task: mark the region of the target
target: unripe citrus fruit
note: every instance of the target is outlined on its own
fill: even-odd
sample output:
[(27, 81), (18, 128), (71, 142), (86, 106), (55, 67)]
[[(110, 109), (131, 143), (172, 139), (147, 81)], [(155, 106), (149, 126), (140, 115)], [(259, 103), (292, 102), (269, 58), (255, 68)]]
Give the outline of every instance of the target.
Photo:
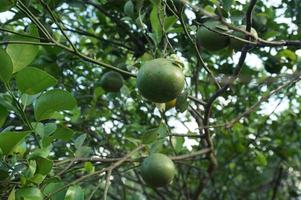
[(267, 31), (268, 27), (267, 25), (268, 21), (268, 19), (266, 15), (266, 13), (260, 13), (253, 15), (253, 27), (259, 32), (263, 32)]
[(176, 169), (174, 164), (172, 160), (170, 158), (163, 154), (157, 153), (153, 153), (155, 154), (152, 154), (143, 161), (141, 168), (141, 174), (143, 178), (144, 181), (150, 186), (155, 187), (159, 187), (164, 186), (170, 183), (173, 179), (176, 173)]
[[(246, 43), (242, 41), (232, 38), (230, 40), (230, 48), (237, 50), (241, 50), (244, 46)], [(233, 35), (240, 38), (245, 39), (245, 34), (241, 32), (235, 31), (231, 34)], [(255, 29), (253, 28), (251, 28), (251, 34), (255, 36), (256, 39), (258, 36), (258, 35)], [(242, 30), (246, 30), (246, 26), (244, 25), (237, 27)], [(252, 39), (252, 41), (257, 41), (254, 39)]]
[(101, 77), (100, 84), (105, 91), (110, 92), (118, 92), (122, 86), (123, 84), (123, 78), (121, 74), (117, 72), (113, 71), (108, 71), (110, 72), (107, 72)]
[(281, 60), (273, 57), (271, 58), (269, 58), (266, 62), (265, 60), (264, 66), (265, 70), (270, 73), (273, 74), (278, 74), (280, 73), (283, 66), (283, 64), (279, 61)]
[(226, 32), (228, 29), (218, 21), (212, 21), (212, 20), (204, 23), (205, 26), (200, 27), (196, 34), (196, 36), (198, 43), (205, 48), (211, 51), (216, 51), (225, 48), (229, 43), (229, 39), (228, 37), (210, 30), (205, 27), (215, 30), (219, 32)]
[(185, 77), (181, 69), (171, 61), (163, 58), (159, 58), (146, 62), (140, 69), (137, 76), (137, 87), (142, 96), (151, 101), (158, 103), (164, 103), (174, 99), (180, 94), (184, 87), (184, 81)]

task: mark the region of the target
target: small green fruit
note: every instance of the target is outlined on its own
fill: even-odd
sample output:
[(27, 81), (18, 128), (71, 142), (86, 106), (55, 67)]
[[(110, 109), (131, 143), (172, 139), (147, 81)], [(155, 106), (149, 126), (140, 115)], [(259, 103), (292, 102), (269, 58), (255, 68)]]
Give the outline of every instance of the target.
[(140, 69), (137, 76), (137, 87), (142, 96), (151, 101), (158, 103), (164, 103), (172, 100), (178, 96), (184, 88), (185, 78), (183, 73), (181, 69), (175, 64), (171, 61), (163, 58), (159, 58), (146, 62)]
[[(242, 49), (246, 43), (242, 41), (232, 38), (230, 40), (230, 48), (234, 49), (234, 50), (238, 51)], [(235, 31), (231, 34), (242, 39), (245, 39), (245, 34), (241, 32)], [(255, 29), (253, 28), (251, 28), (251, 34), (256, 38), (258, 37), (258, 35)], [(240, 26), (237, 27), (242, 30), (246, 30), (246, 26), (244, 25)], [(254, 39), (251, 41), (256, 41), (256, 39)]]
[(176, 169), (174, 164), (172, 160), (170, 158), (163, 154), (157, 153), (153, 153), (155, 154), (152, 154), (143, 161), (141, 168), (141, 174), (143, 178), (143, 179), (149, 186), (154, 187), (161, 187), (167, 185), (172, 182), (173, 179), (176, 173)]
[(105, 91), (110, 92), (119, 92), (120, 89), (123, 85), (123, 78), (121, 74), (117, 72), (113, 71), (108, 71), (110, 72), (107, 72), (101, 77), (100, 84)]
[(266, 13), (258, 13), (253, 16), (253, 27), (259, 32), (263, 32), (267, 31), (268, 28), (267, 23), (268, 23), (268, 19), (266, 15)]
[(265, 60), (264, 66), (265, 70), (270, 73), (273, 74), (279, 74), (283, 66), (281, 62), (280, 63), (280, 59), (278, 59), (271, 57), (273, 58), (269, 58), (266, 62)]
[(206, 28), (207, 27), (211, 29), (215, 30), (219, 32), (227, 32), (228, 28), (220, 23), (219, 21), (210, 21), (204, 23), (205, 26), (200, 27), (196, 34), (196, 37), (199, 44), (210, 51), (217, 51), (222, 49), (226, 47), (229, 43), (229, 39), (228, 37), (218, 33), (212, 31)]

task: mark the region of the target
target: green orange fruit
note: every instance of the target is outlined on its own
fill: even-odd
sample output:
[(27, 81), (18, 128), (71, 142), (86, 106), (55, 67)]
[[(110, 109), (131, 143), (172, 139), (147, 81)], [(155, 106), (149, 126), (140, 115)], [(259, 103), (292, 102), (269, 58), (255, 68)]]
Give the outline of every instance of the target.
[(176, 173), (176, 169), (174, 164), (172, 160), (170, 158), (163, 154), (157, 153), (153, 153), (155, 154), (152, 154), (144, 160), (141, 166), (141, 174), (143, 178), (143, 179), (149, 186), (154, 187), (161, 187), (167, 185), (172, 182), (173, 179)]
[(265, 32), (268, 28), (267, 23), (268, 25), (268, 21), (267, 14), (265, 13), (258, 13), (254, 15), (253, 16), (253, 26), (257, 31), (261, 32)]
[[(242, 49), (246, 43), (242, 41), (238, 40), (234, 38), (231, 38), (230, 41), (230, 45), (229, 45), (231, 49), (237, 50), (237, 51)], [(245, 39), (245, 34), (241, 32), (235, 31), (231, 34), (242, 39)], [(251, 34), (256, 37), (257, 39), (258, 35), (255, 29), (253, 28), (251, 28)], [(237, 27), (242, 30), (246, 30), (246, 26), (244, 25), (240, 26)], [(256, 39), (251, 40), (254, 41), (256, 41)]]
[(278, 74), (280, 73), (283, 66), (283, 64), (279, 61), (281, 60), (273, 57), (271, 58), (269, 58), (266, 62), (265, 60), (264, 66), (265, 70), (270, 73), (273, 74)]
[[(229, 39), (228, 37), (213, 31), (212, 30), (217, 30), (215, 31), (222, 32), (227, 32), (228, 28), (220, 23), (219, 21), (213, 21), (211, 20), (204, 23), (204, 26), (201, 26), (197, 32), (196, 35), (197, 40), (199, 44), (210, 51), (215, 51), (220, 50), (226, 47), (229, 43)], [(208, 28), (213, 29), (211, 30), (208, 29)]]
[(137, 75), (137, 87), (142, 96), (147, 99), (154, 102), (159, 103), (164, 103), (172, 100), (176, 98), (180, 94), (184, 87), (185, 79), (184, 75), (180, 67), (172, 62), (173, 61), (164, 58), (154, 59), (155, 60), (148, 61), (141, 67)]
[(108, 71), (110, 72), (107, 72), (101, 77), (100, 84), (103, 89), (108, 92), (119, 92), (121, 87), (123, 86), (123, 78), (121, 74), (117, 72), (113, 71)]

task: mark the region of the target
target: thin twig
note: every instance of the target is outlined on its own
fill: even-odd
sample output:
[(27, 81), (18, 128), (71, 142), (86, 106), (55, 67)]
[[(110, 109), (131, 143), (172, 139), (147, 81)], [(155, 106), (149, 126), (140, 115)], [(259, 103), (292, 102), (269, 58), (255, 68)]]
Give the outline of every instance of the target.
[(201, 53), (196, 43), (192, 38), (190, 34), (187, 29), (185, 22), (183, 18), (183, 13), (181, 12), (182, 13), (177, 13), (177, 16), (180, 21), (183, 28), (185, 34), (189, 40), (190, 42), (193, 46), (197, 54), (197, 57), (200, 62), (200, 63), (202, 66), (207, 72), (211, 77), (215, 83), (218, 87), (219, 88), (221, 87), (219, 83), (217, 81), (212, 71), (208, 68), (203, 59), (201, 55)]
[(122, 163), (127, 161), (130, 156), (131, 156), (138, 151), (145, 147), (144, 145), (140, 145), (132, 151), (120, 159), (109, 167), (105, 168), (102, 169), (86, 175), (79, 178), (67, 184), (55, 191), (49, 194), (45, 199), (50, 199), (52, 195), (53, 195), (61, 191), (70, 186), (78, 183), (90, 177), (101, 174), (105, 172), (111, 171), (116, 168), (120, 166)]
[(277, 195), (278, 189), (280, 187), (281, 181), (283, 174), (283, 168), (281, 165), (279, 168), (278, 175), (276, 179), (276, 181), (273, 188), (273, 192), (272, 195), (271, 200), (275, 200)]
[(141, 145), (139, 146), (132, 151), (126, 155), (121, 159), (108, 168), (107, 173), (106, 183), (104, 193), (104, 200), (108, 199), (107, 198), (107, 194), (110, 184), (110, 177), (113, 170), (119, 166), (135, 153), (140, 150), (144, 148), (145, 146), (146, 145)]
[(78, 51), (76, 47), (74, 45), (70, 39), (66, 34), (63, 29), (64, 29), (61, 24), (55, 16), (53, 12), (50, 8), (48, 4), (46, 4), (43, 0), (39, 0), (40, 2), (46, 9), (49, 13), (51, 17), (55, 23), (58, 27), (60, 31), (67, 40), (68, 42), (71, 46), (75, 53), (76, 52)]

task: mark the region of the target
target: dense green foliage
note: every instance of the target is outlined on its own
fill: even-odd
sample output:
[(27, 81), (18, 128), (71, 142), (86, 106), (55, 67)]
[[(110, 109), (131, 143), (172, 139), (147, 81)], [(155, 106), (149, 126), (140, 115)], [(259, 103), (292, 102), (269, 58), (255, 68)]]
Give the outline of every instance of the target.
[[(299, 199), (301, 195), (300, 179), (301, 155), (301, 97), (300, 72), (301, 26), (301, 1), (295, 0), (264, 1), (208, 0), (56, 0), (0, 0), (0, 198), (6, 200), (36, 200), (49, 199), (53, 200), (120, 199), (138, 200), (149, 199), (215, 199), (219, 200), (230, 199)], [(145, 99), (138, 90), (136, 77), (141, 66), (156, 58), (165, 58), (185, 75), (185, 86), (181, 93), (165, 99), (163, 93), (159, 104)], [(165, 175), (164, 187), (150, 187), (152, 180), (144, 182), (141, 172), (141, 163), (152, 153), (160, 153), (169, 157), (175, 165), (176, 173), (171, 183), (165, 186), (172, 178), (174, 172)], [(217, 40), (209, 44), (217, 45), (212, 49), (196, 37), (198, 30), (205, 30), (208, 19), (223, 22), (222, 33), (218, 27), (205, 31), (209, 39), (227, 38), (227, 42), (237, 36), (231, 29), (244, 25), (257, 31), (258, 38), (254, 39), (241, 32), (237, 35), (248, 41), (239, 53)], [(118, 89), (106, 89), (100, 79), (109, 71), (118, 71)], [(163, 82), (147, 83), (144, 88), (161, 87)], [(165, 102), (177, 97), (175, 102), (165, 110)], [(175, 83), (182, 87), (184, 80)], [(150, 180), (156, 170), (147, 176)]]

